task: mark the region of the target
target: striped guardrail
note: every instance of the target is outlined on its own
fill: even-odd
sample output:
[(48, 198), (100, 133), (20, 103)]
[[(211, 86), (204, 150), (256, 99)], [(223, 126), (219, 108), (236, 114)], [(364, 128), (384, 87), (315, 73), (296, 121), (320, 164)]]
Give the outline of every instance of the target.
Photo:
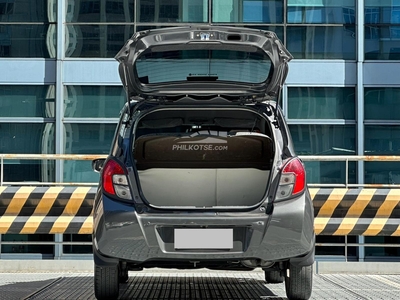
[(400, 189), (374, 189), (370, 188), (366, 189), (326, 188), (311, 188), (310, 193), (313, 200), (315, 218), (314, 225), (315, 231), (317, 235), (353, 235), (376, 236), (400, 236)]
[(92, 211), (96, 188), (84, 187), (34, 187), (30, 186), (16, 187), (6, 187), (2, 186), (0, 189), (0, 234), (33, 234), (37, 233), (44, 234), (70, 233), (85, 234), (91, 234), (93, 225)]
[[(14, 187), (1, 186), (0, 191), (0, 234), (60, 234), (64, 233), (91, 234), (93, 225), (92, 211), (96, 188), (92, 187), (34, 187), (30, 186)], [(374, 189), (370, 188), (358, 189), (336, 188), (310, 188), (310, 193), (312, 197), (315, 211), (315, 232), (319, 235), (342, 235), (389, 236), (400, 236), (400, 189)]]

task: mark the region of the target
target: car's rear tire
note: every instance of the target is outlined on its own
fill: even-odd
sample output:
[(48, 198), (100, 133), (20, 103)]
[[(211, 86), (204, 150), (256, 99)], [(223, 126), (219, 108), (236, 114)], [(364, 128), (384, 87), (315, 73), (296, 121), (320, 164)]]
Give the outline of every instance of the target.
[(311, 297), (312, 289), (313, 267), (312, 265), (308, 266), (300, 266), (289, 264), (289, 274), (285, 276), (285, 280), (286, 294), (289, 300), (307, 300)]
[(281, 271), (277, 270), (265, 270), (265, 281), (268, 283), (283, 283), (285, 279), (285, 278), (281, 273)]
[(94, 287), (95, 297), (99, 300), (117, 299), (119, 294), (119, 274), (118, 265), (104, 266), (95, 265), (94, 280)]

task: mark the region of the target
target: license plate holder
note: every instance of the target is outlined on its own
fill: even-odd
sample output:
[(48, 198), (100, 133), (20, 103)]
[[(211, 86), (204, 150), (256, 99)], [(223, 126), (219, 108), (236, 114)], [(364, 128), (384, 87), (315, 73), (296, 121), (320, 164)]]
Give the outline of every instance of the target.
[(174, 228), (174, 245), (175, 249), (233, 249), (233, 228)]

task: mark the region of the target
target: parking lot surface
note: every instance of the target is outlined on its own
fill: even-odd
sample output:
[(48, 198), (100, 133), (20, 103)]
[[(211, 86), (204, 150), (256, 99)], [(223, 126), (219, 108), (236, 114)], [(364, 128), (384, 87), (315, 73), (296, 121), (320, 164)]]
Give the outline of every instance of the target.
[[(267, 284), (263, 278), (263, 272), (259, 271), (245, 272), (227, 272), (202, 270), (194, 271), (177, 271), (173, 270), (159, 271), (130, 272), (128, 282), (120, 285), (120, 299), (139, 299), (143, 300), (150, 299), (233, 299), (287, 299), (285, 294), (284, 283), (278, 284)], [(93, 273), (0, 273), (0, 299), (95, 299), (93, 291)], [(400, 299), (400, 275), (351, 275), (329, 274), (315, 274), (312, 299)]]

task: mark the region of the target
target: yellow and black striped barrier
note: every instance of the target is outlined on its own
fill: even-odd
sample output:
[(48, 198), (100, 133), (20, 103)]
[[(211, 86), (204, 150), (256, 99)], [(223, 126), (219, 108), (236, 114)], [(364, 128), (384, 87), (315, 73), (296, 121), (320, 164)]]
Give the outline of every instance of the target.
[(44, 234), (70, 233), (87, 234), (91, 234), (93, 225), (92, 211), (96, 188), (84, 187), (0, 187), (0, 234), (33, 234), (37, 233)]
[(348, 189), (342, 188), (329, 189), (325, 188), (317, 189), (311, 188), (310, 193), (313, 200), (315, 218), (314, 227), (317, 235), (353, 235), (376, 236), (400, 236), (400, 189)]
[[(93, 225), (92, 211), (96, 188), (84, 187), (0, 187), (0, 234), (56, 234), (60, 233), (91, 234)], [(311, 188), (310, 193), (313, 200), (315, 212), (315, 232), (319, 235), (342, 235), (389, 236), (400, 236), (400, 189), (371, 189)]]

